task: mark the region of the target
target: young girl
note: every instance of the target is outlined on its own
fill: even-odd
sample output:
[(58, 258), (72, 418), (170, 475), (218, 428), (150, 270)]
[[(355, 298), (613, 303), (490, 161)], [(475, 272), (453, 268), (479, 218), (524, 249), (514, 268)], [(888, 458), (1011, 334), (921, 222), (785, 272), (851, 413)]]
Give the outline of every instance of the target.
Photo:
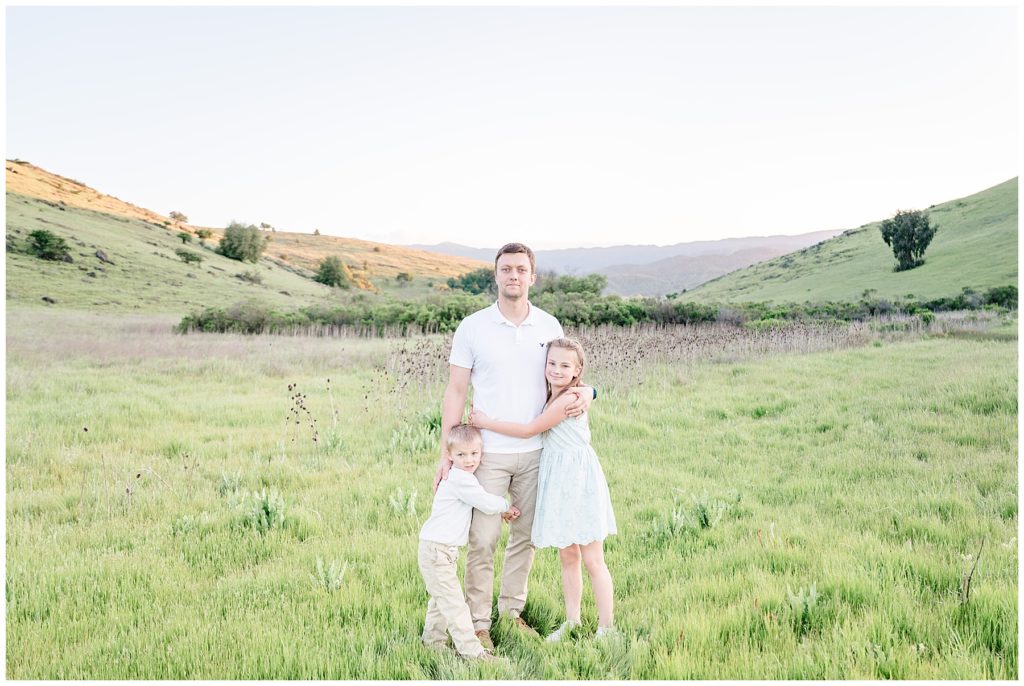
[(528, 437), (544, 432), (539, 471), (536, 510), (532, 531), (532, 542), (538, 548), (559, 547), (567, 620), (545, 640), (560, 641), (573, 626), (579, 625), (582, 594), (581, 560), (587, 569), (595, 596), (599, 622), (597, 636), (601, 637), (613, 632), (613, 583), (603, 557), (603, 538), (617, 531), (607, 483), (596, 454), (590, 444), (590, 431), (585, 414), (574, 419), (565, 417), (565, 408), (575, 397), (567, 390), (579, 384), (585, 365), (584, 353), (579, 343), (572, 339), (558, 338), (549, 342), (545, 371), (549, 398), (541, 415), (526, 425), (492, 419), (474, 408), (468, 419), (472, 425), (511, 436)]

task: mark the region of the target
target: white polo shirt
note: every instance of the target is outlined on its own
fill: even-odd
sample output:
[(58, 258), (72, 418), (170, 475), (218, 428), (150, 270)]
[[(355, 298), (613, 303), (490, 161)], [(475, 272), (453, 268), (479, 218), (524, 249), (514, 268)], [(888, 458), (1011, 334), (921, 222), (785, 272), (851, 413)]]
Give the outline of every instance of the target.
[[(544, 374), (547, 350), (546, 343), (564, 335), (562, 327), (553, 316), (530, 304), (528, 316), (518, 327), (503, 317), (496, 302), (491, 306), (467, 316), (460, 324), (454, 335), (449, 360), (450, 364), (472, 370), (470, 382), (473, 388), (473, 405), (494, 419), (518, 423), (528, 423), (541, 414), (546, 398), (546, 384)], [(540, 450), (542, 443), (540, 435), (525, 439), (507, 436), (483, 429), (484, 452), (509, 454)]]

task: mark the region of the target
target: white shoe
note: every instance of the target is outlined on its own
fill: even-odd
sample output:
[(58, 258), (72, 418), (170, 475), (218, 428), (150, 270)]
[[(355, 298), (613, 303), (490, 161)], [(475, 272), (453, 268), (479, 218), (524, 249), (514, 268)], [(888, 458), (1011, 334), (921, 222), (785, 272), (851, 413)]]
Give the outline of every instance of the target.
[(597, 639), (609, 638), (613, 638), (621, 635), (619, 631), (614, 627), (600, 627), (600, 625), (597, 629), (596, 636)]
[(562, 623), (560, 627), (553, 632), (544, 639), (547, 642), (559, 642), (579, 623), (571, 623), (567, 621)]

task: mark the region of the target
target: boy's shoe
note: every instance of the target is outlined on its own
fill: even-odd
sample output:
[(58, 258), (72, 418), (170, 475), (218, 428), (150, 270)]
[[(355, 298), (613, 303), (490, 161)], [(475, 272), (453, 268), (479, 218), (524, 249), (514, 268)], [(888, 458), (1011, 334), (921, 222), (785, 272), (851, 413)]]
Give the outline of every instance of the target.
[(574, 627), (578, 626), (578, 623), (570, 623), (567, 621), (562, 623), (560, 627), (546, 637), (544, 642), (559, 642), (565, 638)]
[(494, 651), (494, 644), (487, 628), (474, 631), (476, 636), (485, 650), (486, 651)]
[(525, 622), (518, 614), (510, 617), (514, 626), (524, 633), (532, 637), (539, 639), (540, 637), (539, 633)]
[(619, 637), (622, 634), (614, 627), (600, 627), (599, 625), (595, 639), (606, 639)]

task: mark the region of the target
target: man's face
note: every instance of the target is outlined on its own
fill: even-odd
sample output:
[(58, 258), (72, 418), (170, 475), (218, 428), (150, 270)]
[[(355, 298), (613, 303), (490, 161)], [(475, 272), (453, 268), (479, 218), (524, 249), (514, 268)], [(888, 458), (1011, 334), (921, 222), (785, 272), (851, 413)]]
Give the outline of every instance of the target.
[(528, 254), (522, 253), (505, 253), (498, 258), (496, 266), (496, 281), (500, 295), (509, 300), (517, 300), (528, 296), (529, 287), (535, 282), (536, 275), (532, 271)]
[(480, 463), (482, 456), (482, 445), (478, 442), (473, 442), (469, 443), (457, 443), (452, 445), (449, 450), (450, 455), (454, 466), (471, 474), (475, 472)]

